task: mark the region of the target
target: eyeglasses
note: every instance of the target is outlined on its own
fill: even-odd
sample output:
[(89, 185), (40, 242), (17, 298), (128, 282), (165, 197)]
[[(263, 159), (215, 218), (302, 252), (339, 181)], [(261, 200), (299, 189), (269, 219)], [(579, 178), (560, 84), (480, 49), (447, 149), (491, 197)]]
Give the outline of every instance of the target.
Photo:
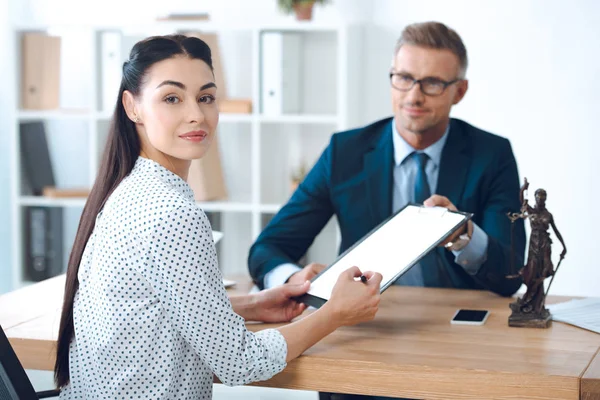
[(447, 87), (463, 79), (455, 79), (451, 81), (446, 81), (431, 77), (428, 77), (418, 80), (409, 75), (400, 73), (390, 73), (389, 75), (392, 88), (393, 87), (401, 91), (410, 91), (414, 85), (418, 83), (423, 94), (430, 96), (438, 96), (442, 94)]

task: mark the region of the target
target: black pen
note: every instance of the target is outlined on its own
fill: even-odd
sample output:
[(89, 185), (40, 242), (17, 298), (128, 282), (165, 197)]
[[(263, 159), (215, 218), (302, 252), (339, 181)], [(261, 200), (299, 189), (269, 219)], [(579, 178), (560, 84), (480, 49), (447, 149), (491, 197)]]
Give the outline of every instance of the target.
[(360, 279), (363, 283), (367, 283), (367, 279), (363, 274), (362, 276), (361, 274)]

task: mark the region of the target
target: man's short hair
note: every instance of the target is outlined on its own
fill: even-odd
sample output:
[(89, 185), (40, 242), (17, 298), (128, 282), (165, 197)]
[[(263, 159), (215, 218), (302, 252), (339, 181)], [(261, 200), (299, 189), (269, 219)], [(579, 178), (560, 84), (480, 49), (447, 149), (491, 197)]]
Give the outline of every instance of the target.
[(468, 63), (467, 52), (460, 36), (454, 30), (439, 22), (425, 22), (421, 23), (416, 23), (406, 26), (396, 44), (394, 55), (399, 51), (402, 46), (406, 44), (421, 47), (444, 50), (449, 50), (458, 57), (460, 68), (460, 77), (465, 78)]

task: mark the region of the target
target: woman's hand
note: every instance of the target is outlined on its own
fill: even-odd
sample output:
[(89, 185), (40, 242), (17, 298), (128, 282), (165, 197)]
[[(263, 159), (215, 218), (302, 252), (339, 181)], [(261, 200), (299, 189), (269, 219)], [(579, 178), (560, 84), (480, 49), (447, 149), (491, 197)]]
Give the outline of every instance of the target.
[[(288, 362), (297, 357), (314, 344), (341, 326), (346, 325), (351, 325), (372, 320), (378, 309), (380, 294), (381, 274), (365, 271), (364, 276), (368, 279), (364, 283), (359, 278), (363, 275), (357, 267), (353, 267), (340, 274), (332, 292), (330, 299), (318, 310), (292, 323), (278, 328), (286, 341), (288, 350), (286, 360)], [(309, 290), (308, 285), (302, 289)]]
[(287, 283), (296, 284), (301, 284), (308, 280), (310, 280), (314, 277), (318, 275), (325, 267), (325, 265), (317, 263), (311, 263), (303, 268), (303, 269), (295, 273), (288, 279)]
[(255, 320), (270, 323), (287, 322), (300, 315), (308, 307), (305, 305), (294, 300), (292, 298), (305, 294), (310, 287), (310, 282), (306, 281), (302, 284), (286, 284), (262, 291), (256, 294), (255, 313)]
[[(382, 275), (378, 273), (368, 271), (362, 274), (358, 267), (353, 267), (341, 273), (332, 291), (330, 299), (322, 308), (326, 308), (332, 313), (332, 317), (338, 326), (351, 325), (372, 320), (378, 310), (380, 299), (380, 286), (382, 279)], [(368, 280), (364, 283), (360, 280), (355, 280), (363, 274)]]

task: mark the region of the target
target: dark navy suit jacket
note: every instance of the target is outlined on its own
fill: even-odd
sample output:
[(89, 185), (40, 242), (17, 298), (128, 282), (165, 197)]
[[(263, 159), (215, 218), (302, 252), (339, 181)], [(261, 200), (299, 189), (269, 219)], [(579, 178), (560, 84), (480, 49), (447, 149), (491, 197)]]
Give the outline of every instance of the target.
[[(334, 134), (320, 158), (287, 203), (274, 217), (251, 248), (248, 260), (250, 273), (257, 285), (262, 288), (265, 275), (274, 268), (285, 263), (295, 263), (305, 254), (317, 235), (333, 215), (337, 216), (342, 238), (339, 253), (343, 252), (392, 214), (393, 172), (394, 165), (391, 117), (365, 127)], [(505, 296), (512, 295), (523, 282), (519, 279), (507, 279), (513, 265), (517, 268), (522, 267), (525, 248), (525, 234), (523, 220), (515, 222), (513, 237), (515, 247), (513, 264), (511, 264), (511, 224), (505, 213), (519, 211), (519, 179), (517, 167), (510, 143), (507, 139), (486, 132), (458, 119), (451, 119), (448, 137), (442, 153), (436, 194), (445, 196), (461, 211), (474, 213), (473, 221), (488, 235), (487, 259), (474, 276), (454, 262), (454, 254), (442, 248), (435, 249), (447, 279), (434, 286), (473, 289), (487, 289)]]

